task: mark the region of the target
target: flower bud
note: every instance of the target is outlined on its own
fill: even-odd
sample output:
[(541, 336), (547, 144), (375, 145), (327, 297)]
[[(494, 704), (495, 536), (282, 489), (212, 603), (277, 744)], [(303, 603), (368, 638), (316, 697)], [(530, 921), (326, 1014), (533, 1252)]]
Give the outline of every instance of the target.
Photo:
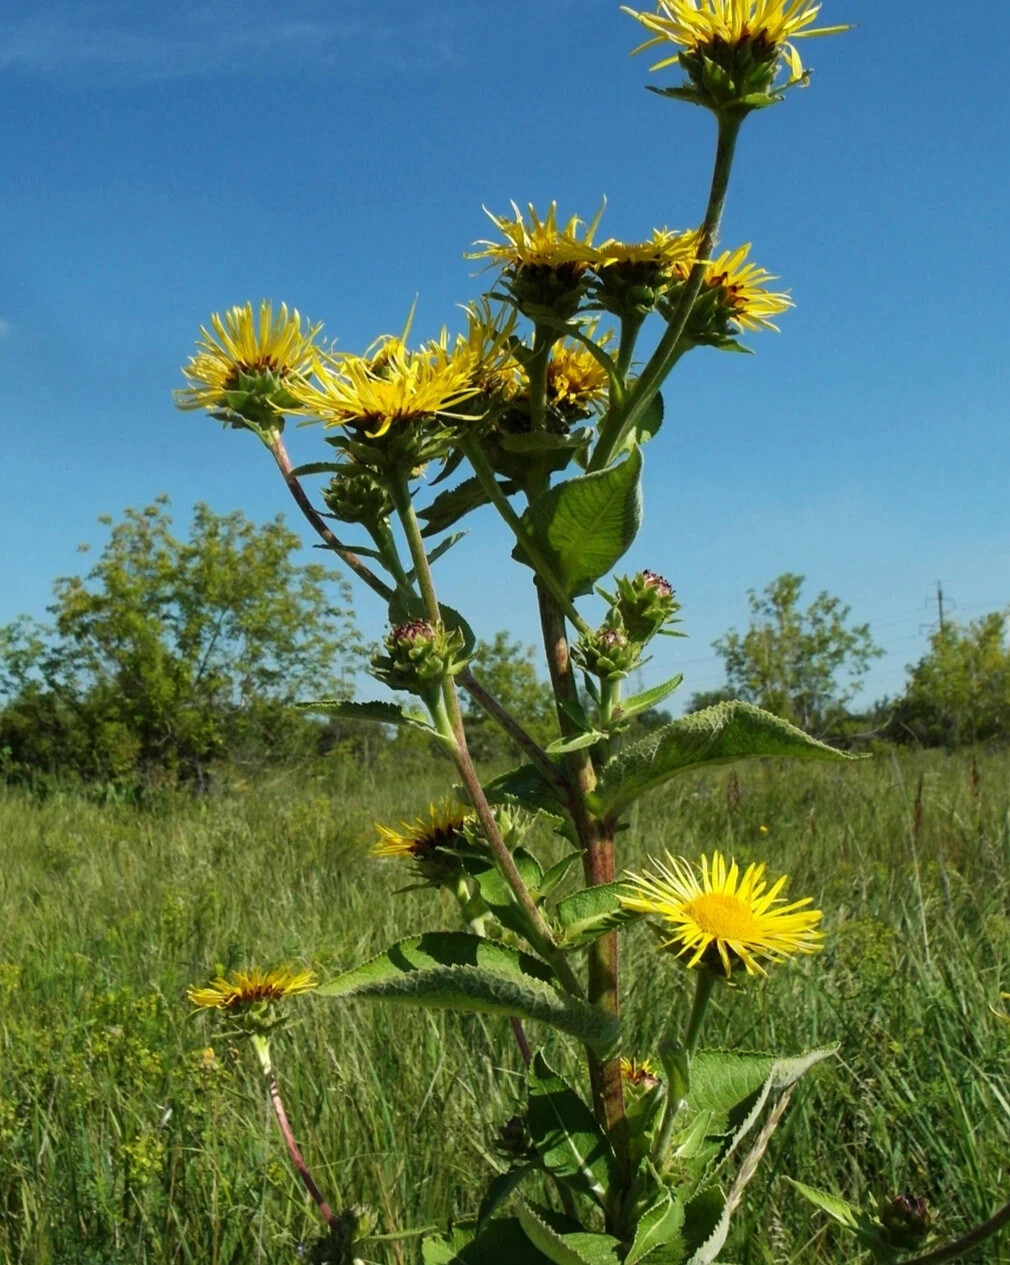
[(371, 470), (363, 467), (347, 467), (336, 474), (322, 494), (329, 511), (340, 521), (351, 523), (375, 524), (389, 516), (393, 509), (392, 500), (386, 487)]
[(440, 624), (434, 625), (422, 619), (414, 619), (397, 626), (383, 639), (388, 655), (375, 655), (372, 660), (373, 674), (394, 689), (402, 689), (423, 695), (446, 678), (461, 671), (467, 662), (464, 652), (464, 636), (460, 630), (449, 631)]
[(641, 644), (630, 639), (624, 628), (610, 624), (602, 627), (588, 637), (582, 636), (573, 649), (573, 657), (586, 671), (604, 680), (617, 681), (625, 678), (637, 662), (641, 651)]
[(500, 1127), (493, 1143), (494, 1148), (500, 1155), (511, 1160), (522, 1159), (534, 1152), (530, 1139), (526, 1117), (514, 1115)]
[(646, 570), (631, 578), (621, 577), (616, 579), (617, 596), (612, 603), (631, 639), (643, 645), (667, 624), (675, 622), (674, 617), (679, 607), (673, 588), (660, 574)]
[(898, 1249), (912, 1249), (927, 1235), (931, 1219), (924, 1198), (906, 1192), (891, 1198), (884, 1197), (878, 1206), (878, 1220), (888, 1245)]

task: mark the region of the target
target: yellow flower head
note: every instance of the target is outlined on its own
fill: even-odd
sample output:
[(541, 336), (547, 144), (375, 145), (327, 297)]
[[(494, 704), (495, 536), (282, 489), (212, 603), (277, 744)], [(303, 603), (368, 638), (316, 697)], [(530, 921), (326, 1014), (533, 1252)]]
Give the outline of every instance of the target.
[(452, 847), (459, 842), (463, 826), (468, 814), (465, 809), (452, 801), (443, 799), (439, 805), (429, 804), (428, 817), (418, 816), (413, 824), (401, 820), (400, 829), (373, 822), (379, 837), (372, 849), (372, 855), (379, 857), (410, 857), (416, 860), (430, 859), (438, 850)]
[(439, 339), (431, 342), (428, 346), (436, 360), (447, 361), (453, 358), (459, 365), (467, 365), (473, 386), (485, 394), (501, 388), (511, 372), (514, 363), (510, 344), (518, 316), (514, 309), (499, 308), (495, 311), (487, 299), (483, 299), (464, 308), (467, 318), (467, 332), (458, 334), (451, 342), (447, 329), (443, 327)]
[(382, 436), (394, 425), (422, 420), (446, 413), (477, 393), (469, 353), (457, 347), (451, 351), (428, 346), (414, 352), (407, 349), (400, 338), (384, 339), (373, 355), (316, 358), (314, 366), (315, 383), (304, 378), (292, 384), (290, 390), (300, 406), (294, 412), (321, 420), (325, 426), (350, 426), (362, 428), (370, 439)]
[(649, 1090), (659, 1085), (660, 1081), (659, 1073), (652, 1061), (646, 1058), (642, 1060), (620, 1056), (620, 1070), (622, 1078), (626, 1083), (638, 1089)]
[(190, 385), (175, 392), (177, 406), (182, 409), (219, 409), (229, 407), (228, 392), (243, 389), (248, 379), (267, 375), (279, 384), (308, 372), (318, 349), (314, 341), (322, 327), (318, 324), (303, 328), (301, 314), (282, 303), (275, 316), (271, 301), (262, 300), (257, 315), (251, 303), (233, 307), (222, 315), (215, 313), (210, 317), (213, 332), (202, 326), (196, 354), (181, 371)]
[(766, 282), (777, 279), (756, 264), (744, 262), (751, 246), (747, 244), (732, 252), (724, 252), (710, 263), (706, 271), (705, 282), (712, 290), (719, 291), (722, 302), (732, 310), (732, 320), (742, 328), (753, 330), (768, 329), (777, 331), (778, 327), (768, 318), (783, 313), (794, 305), (787, 294), (771, 292), (764, 288)]
[(570, 265), (578, 272), (593, 260), (592, 238), (602, 213), (603, 206), (589, 225), (574, 215), (563, 228), (558, 226), (556, 202), (551, 203), (545, 218), (541, 220), (533, 205), (529, 204), (529, 223), (517, 205), (513, 202), (514, 219), (486, 212), (505, 240), (501, 242), (481, 240), (474, 244), (485, 249), (470, 253), (465, 257), (473, 259), (487, 258), (491, 264), (517, 272), (528, 267), (559, 268)]
[(266, 971), (257, 966), (250, 970), (233, 972), (230, 981), (221, 976), (216, 978), (205, 988), (188, 988), (187, 995), (190, 1002), (197, 1007), (222, 1009), (234, 1011), (259, 1003), (271, 1003), (284, 998), (314, 990), (318, 982), (312, 970), (297, 971), (292, 966), (282, 966)]
[(635, 892), (621, 898), (622, 905), (630, 910), (663, 918), (668, 936), (663, 947), (674, 949), (691, 969), (702, 963), (714, 969), (720, 965), (729, 977), (735, 963), (742, 963), (749, 975), (766, 974), (757, 958), (780, 962), (796, 954), (818, 952), (822, 935), (816, 929), (822, 912), (803, 908), (811, 904), (810, 897), (786, 905), (779, 896), (787, 880), (783, 875), (769, 889), (764, 879), (764, 865), (750, 864), (742, 876), (735, 861), (728, 864), (717, 850), (710, 861), (702, 855), (700, 877), (687, 861), (667, 855), (667, 864), (654, 860), (655, 872), (627, 876)]
[[(555, 344), (547, 368), (547, 400), (562, 413), (574, 411), (586, 412), (606, 404), (609, 390), (609, 379), (604, 368), (583, 343), (565, 337)], [(613, 340), (612, 332), (608, 331), (597, 343), (605, 350)], [(592, 325), (587, 331), (591, 338), (595, 332)]]
[[(746, 45), (768, 51), (777, 60), (782, 57), (789, 66), (790, 82), (802, 81), (804, 74), (802, 63), (791, 39), (834, 34), (850, 29), (847, 25), (811, 29), (822, 6), (809, 0), (658, 0), (656, 13), (641, 12), (626, 6), (621, 8), (654, 34), (633, 52), (671, 44), (687, 53), (709, 52), (720, 47), (736, 50)], [(682, 55), (679, 51), (650, 67), (657, 70), (678, 62)]]
[(654, 229), (651, 238), (641, 243), (626, 243), (611, 238), (593, 249), (593, 267), (598, 273), (618, 265), (651, 266), (661, 271), (667, 271), (678, 265), (691, 262), (696, 258), (700, 235), (699, 231), (678, 232), (666, 229)]

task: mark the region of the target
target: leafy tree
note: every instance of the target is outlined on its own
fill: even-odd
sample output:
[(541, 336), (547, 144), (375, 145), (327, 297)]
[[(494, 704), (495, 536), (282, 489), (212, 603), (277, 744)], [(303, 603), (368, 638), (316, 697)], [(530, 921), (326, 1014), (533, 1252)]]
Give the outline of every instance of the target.
[(750, 626), (742, 635), (734, 628), (713, 643), (714, 649), (724, 658), (729, 695), (758, 705), (814, 733), (824, 734), (844, 713), (845, 705), (857, 694), (871, 661), (884, 652), (872, 641), (868, 624), (849, 625), (850, 608), (823, 590), (804, 611), (799, 607), (804, 576), (787, 572), (774, 579), (761, 594), (749, 590)]
[(908, 669), (910, 676), (905, 694), (895, 703), (890, 731), (898, 740), (911, 738), (929, 746), (942, 745), (951, 747), (978, 742), (1004, 742), (1010, 739), (1010, 649), (1007, 644), (1007, 612), (992, 612), (966, 625), (950, 622), (932, 635), (929, 652)]
[[(244, 759), (280, 750), (312, 727), (290, 706), (297, 698), (331, 692), (350, 696), (353, 683), (353, 654), (358, 646), (346, 582), (321, 565), (295, 562), (301, 541), (278, 519), (258, 527), (240, 512), (219, 516), (203, 503), (196, 506), (187, 540), (174, 536), (167, 497), (141, 509), (127, 509), (120, 523), (103, 516), (110, 535), (89, 574), (55, 580), (48, 626), (23, 617), (0, 629), (0, 691), (7, 701), (0, 720), (0, 748), (8, 747), (8, 765), (53, 771), (71, 767), (86, 777), (115, 780), (161, 767), (182, 778), (203, 778), (208, 762), (225, 755)], [(330, 597), (335, 584), (338, 606)]]
[[(511, 639), (507, 631), (498, 631), (490, 643), (484, 641), (478, 642), (473, 670), (481, 685), (499, 701), (523, 726), (540, 745), (547, 745), (559, 735), (553, 696), (549, 685), (537, 675), (533, 649)], [(511, 746), (509, 739), (468, 694), (465, 703), (465, 716), (471, 749), (477, 758), (490, 759), (509, 754)]]

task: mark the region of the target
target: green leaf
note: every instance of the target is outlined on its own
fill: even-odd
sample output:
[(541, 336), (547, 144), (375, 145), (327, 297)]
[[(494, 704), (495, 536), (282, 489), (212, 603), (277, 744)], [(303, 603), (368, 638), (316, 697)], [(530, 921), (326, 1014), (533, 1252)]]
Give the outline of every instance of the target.
[(494, 1219), (476, 1236), (474, 1221), (457, 1223), (447, 1236), (429, 1237), (422, 1242), (422, 1265), (550, 1265), (550, 1259), (534, 1248), (517, 1218)]
[(298, 703), (295, 706), (301, 710), (326, 714), (344, 719), (394, 725), (407, 725), (436, 738), (441, 737), (434, 728), (419, 716), (409, 712), (401, 705), (384, 701), (356, 702), (346, 700), (325, 699)]
[(658, 433), (664, 418), (664, 403), (661, 394), (657, 393), (650, 402), (646, 409), (623, 442), (622, 450), (626, 450), (636, 445), (642, 445), (650, 441)]
[(464, 932), (432, 932), (404, 939), (385, 952), (321, 985), (316, 995), (346, 999), (380, 999), (417, 1006), (503, 1014), (544, 1021), (595, 1048), (611, 1051), (620, 1037), (617, 1019), (598, 1008), (568, 995), (553, 985), (553, 974), (548, 966), (535, 957)]
[(678, 1259), (683, 1254), (682, 1229), (685, 1217), (684, 1207), (672, 1192), (666, 1190), (657, 1201), (640, 1217), (632, 1245), (625, 1260), (625, 1265), (635, 1265), (648, 1256), (654, 1265), (659, 1265), (660, 1255), (655, 1249), (670, 1246), (673, 1250), (662, 1255)]
[(606, 1235), (589, 1233), (582, 1231), (561, 1232), (548, 1222), (547, 1215), (535, 1210), (525, 1203), (520, 1203), (517, 1210), (519, 1221), (529, 1240), (539, 1252), (556, 1265), (619, 1265), (619, 1241)]
[(494, 779), (484, 787), (486, 797), (491, 804), (516, 803), (529, 809), (540, 809), (557, 817), (567, 817), (567, 811), (552, 783), (546, 779), (537, 767), (531, 764), (523, 764)]
[(300, 478), (307, 475), (314, 475), (324, 473), (335, 473), (347, 468), (345, 463), (339, 463), (320, 461), (316, 461), (297, 466), (290, 473), (295, 477)]
[(528, 1125), (533, 1143), (545, 1168), (559, 1180), (564, 1182), (574, 1190), (593, 1199), (602, 1207), (606, 1206), (608, 1194), (619, 1178), (616, 1160), (609, 1142), (597, 1123), (591, 1109), (568, 1083), (552, 1070), (538, 1050), (528, 1073), (529, 1106)]
[[(527, 917), (519, 908), (515, 895), (489, 857), (481, 856), (462, 857), (465, 869), (477, 882), (481, 896), (491, 911), (502, 924), (521, 935), (525, 935), (529, 929)], [(518, 846), (512, 855), (527, 890), (536, 891), (542, 877), (542, 869), (536, 858), (524, 848)]]
[(562, 948), (575, 948), (587, 945), (613, 929), (642, 916), (637, 912), (623, 908), (620, 902), (620, 895), (629, 893), (631, 889), (623, 881), (580, 889), (561, 900), (557, 906), (557, 914), (564, 930), (560, 942)]
[[(453, 525), (463, 516), (488, 502), (488, 498), (478, 479), (472, 476), (449, 490), (441, 493), (425, 508), (418, 511), (418, 517), (425, 524), (421, 535), (426, 538), (437, 534)], [(499, 482), (499, 486), (505, 495), (510, 495), (518, 490), (518, 485), (512, 482)]]
[(618, 813), (643, 794), (659, 786), (680, 771), (697, 766), (731, 762), (746, 757), (790, 757), (843, 761), (855, 758), (809, 736), (791, 724), (755, 706), (741, 702), (725, 702), (678, 719), (622, 750), (602, 771), (597, 787), (589, 798), (591, 810), (600, 815)]
[(621, 702), (614, 710), (613, 715), (615, 720), (626, 720), (657, 705), (663, 701), (683, 683), (683, 674), (678, 674), (666, 682), (646, 690)]
[[(522, 523), (548, 561), (567, 594), (573, 597), (590, 593), (594, 582), (610, 570), (624, 554), (638, 533), (642, 510), (641, 483), (642, 457), (636, 446), (626, 460), (603, 471), (571, 479), (557, 484), (529, 506), (522, 516)], [(521, 545), (517, 544), (512, 557), (529, 564)]]
[(822, 1210), (868, 1245), (878, 1247), (885, 1246), (880, 1226), (859, 1208), (840, 1197), (819, 1189), (811, 1187), (787, 1176), (786, 1180), (802, 1195), (809, 1201)]
[[(440, 541), (438, 545), (427, 554), (428, 561), (431, 565), (442, 556), (468, 533), (464, 530), (452, 534)], [(415, 572), (413, 568), (408, 573), (408, 580), (413, 582), (415, 578)]]
[(539, 453), (572, 450), (584, 447), (590, 442), (593, 433), (589, 428), (583, 427), (565, 434), (554, 434), (542, 431), (513, 434), (502, 432), (496, 435), (496, 441), (502, 450), (514, 453)]
[(729, 1220), (725, 1207), (725, 1197), (718, 1187), (712, 1186), (702, 1191), (687, 1204), (685, 1211), (685, 1239), (692, 1254), (687, 1265), (710, 1265), (718, 1256), (728, 1236)]
[(477, 1219), (476, 1228), (478, 1235), (482, 1232), (490, 1219), (518, 1187), (526, 1176), (539, 1166), (534, 1160), (526, 1163), (509, 1168), (506, 1172), (498, 1174), (492, 1179), (482, 1199)]
[(606, 738), (607, 734), (592, 730), (569, 738), (561, 738), (550, 743), (546, 750), (550, 755), (562, 754), (587, 748)]
[(544, 874), (537, 888), (537, 895), (543, 899), (552, 892), (564, 878), (572, 865), (581, 860), (582, 852), (575, 851), (567, 854)]

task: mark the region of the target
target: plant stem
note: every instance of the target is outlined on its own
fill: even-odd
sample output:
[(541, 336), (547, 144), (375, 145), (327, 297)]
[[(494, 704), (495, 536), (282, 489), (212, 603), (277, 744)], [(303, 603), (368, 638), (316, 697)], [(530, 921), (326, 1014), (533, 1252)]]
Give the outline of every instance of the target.
[(298, 1147), (288, 1120), (272, 1065), (269, 1042), (266, 1037), (258, 1034), (253, 1036), (252, 1041), (265, 1077), (273, 1109), (281, 1132), (292, 1160), (302, 1182), (327, 1224), (332, 1227), (337, 1224), (337, 1219), (321, 1193), (310, 1173)]
[(948, 1244), (938, 1247), (923, 1255), (905, 1260), (901, 1265), (935, 1265), (935, 1263), (957, 1259), (978, 1244), (991, 1237), (1010, 1222), (1010, 1201), (985, 1221), (958, 1239)]
[[(443, 708), (433, 709), (432, 719), (445, 738), (451, 741), (453, 754), (457, 767), (498, 867), (513, 893), (525, 917), (530, 941), (552, 966), (562, 984), (574, 995), (583, 996), (583, 991), (567, 960), (558, 948), (550, 929), (525, 885), (498, 827), (469, 754), (461, 713), (453, 679), (447, 676), (442, 687)], [(441, 615), (418, 521), (413, 509), (406, 477), (392, 481), (390, 490), (408, 542), (428, 621), (434, 625), (440, 622)]]
[[(583, 871), (587, 887), (613, 882), (616, 872), (612, 825), (589, 814), (585, 799), (595, 786), (596, 777), (591, 756), (585, 749), (566, 754), (573, 799), (573, 818), (583, 850)], [(537, 585), (538, 597), (547, 662), (563, 736), (572, 736), (577, 728), (561, 703), (579, 701), (563, 615), (549, 594)], [(587, 1052), (596, 1119), (607, 1131), (625, 1173), (629, 1165), (627, 1124), (619, 1059), (602, 1060), (591, 1051)], [(588, 948), (588, 1000), (618, 1017), (619, 1013), (618, 946), (616, 930), (594, 941)]]
[(279, 434), (271, 433), (268, 446), (295, 501), (310, 524), (320, 537), (362, 581), (388, 603), (394, 595), (394, 591), (369, 569), (356, 554), (339, 540), (314, 508), (293, 470), (287, 451)]
[(620, 339), (616, 364), (618, 373), (623, 386), (626, 382), (631, 365), (634, 350), (641, 327), (644, 321), (644, 317), (636, 315), (628, 315), (621, 321)]
[(531, 426), (533, 433), (545, 430), (547, 375), (551, 347), (558, 337), (558, 333), (546, 326), (538, 323), (534, 328), (534, 342), (531, 356), (525, 367), (530, 385), (530, 406)]
[(717, 146), (707, 207), (701, 230), (696, 259), (663, 336), (639, 377), (629, 391), (619, 408), (611, 409), (588, 467), (590, 472), (605, 468), (619, 449), (624, 438), (644, 414), (681, 351), (680, 343), (693, 307), (702, 287), (712, 248), (717, 237), (724, 207), (736, 144), (743, 118), (730, 114), (719, 115)]
[(462, 441), (461, 446), (486, 494), (515, 536), (518, 543), (525, 552), (539, 579), (549, 591), (576, 628), (585, 635), (589, 635), (592, 630), (579, 614), (556, 577), (549, 563), (531, 539), (530, 534), (500, 487), (478, 441), (471, 436)]
[(524, 753), (556, 790), (567, 805), (571, 808), (571, 789), (567, 780), (547, 754), (509, 711), (481, 685), (467, 667), (457, 679), (479, 706), (498, 723), (503, 730)]
[(715, 972), (703, 967), (698, 970), (693, 1004), (688, 1023), (688, 1027), (684, 1042), (684, 1047), (690, 1060), (695, 1054), (700, 1040), (701, 1030), (710, 999), (717, 979)]

